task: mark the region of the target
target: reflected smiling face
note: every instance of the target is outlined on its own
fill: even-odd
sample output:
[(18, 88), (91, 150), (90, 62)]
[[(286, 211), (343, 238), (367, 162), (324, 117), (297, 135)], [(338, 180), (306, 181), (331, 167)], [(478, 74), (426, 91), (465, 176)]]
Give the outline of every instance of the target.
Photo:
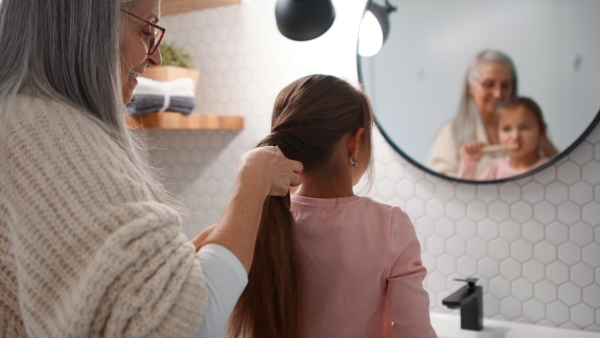
[(477, 67), (477, 75), (473, 83), (469, 83), (467, 88), (468, 94), (472, 97), (480, 111), (484, 120), (488, 120), (493, 118), (496, 110), (496, 106), (499, 101), (506, 100), (514, 95), (514, 79), (511, 70), (501, 62), (493, 61), (481, 63)]
[[(120, 32), (120, 52), (122, 92), (124, 103), (128, 103), (133, 98), (133, 91), (137, 84), (137, 77), (144, 72), (147, 65), (157, 66), (162, 63), (161, 55), (159, 48), (151, 55), (147, 55), (152, 37), (152, 27), (144, 21), (121, 11), (121, 16), (122, 24)], [(160, 0), (142, 0), (133, 4), (124, 7), (124, 10), (131, 13), (136, 16), (153, 23), (157, 23), (160, 16)]]

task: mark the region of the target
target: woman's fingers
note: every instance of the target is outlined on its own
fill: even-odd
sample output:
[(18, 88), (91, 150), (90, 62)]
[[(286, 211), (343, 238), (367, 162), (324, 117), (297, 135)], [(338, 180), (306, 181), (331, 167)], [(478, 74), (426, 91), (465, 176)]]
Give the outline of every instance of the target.
[(290, 186), (301, 184), (301, 176), (300, 174), (303, 170), (303, 166), (300, 162), (287, 159), (277, 147), (271, 146), (266, 146), (253, 149), (243, 155), (240, 164), (241, 177), (246, 180), (246, 184), (258, 184), (261, 188), (266, 190), (268, 195), (273, 196), (285, 196), (289, 191)]

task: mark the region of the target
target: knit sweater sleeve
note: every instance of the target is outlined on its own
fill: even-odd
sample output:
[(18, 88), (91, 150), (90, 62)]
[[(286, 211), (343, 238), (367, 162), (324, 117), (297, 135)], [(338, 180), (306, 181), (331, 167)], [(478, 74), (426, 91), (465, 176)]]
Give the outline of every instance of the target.
[(140, 173), (117, 144), (95, 123), (81, 113), (59, 103), (22, 96), (15, 103), (3, 141), (5, 145), (0, 172), (0, 187), (8, 193), (4, 206), (10, 215), (7, 222), (12, 257), (3, 259), (12, 261), (20, 318), (29, 336), (62, 337), (193, 337), (202, 321), (208, 298), (201, 268), (194, 258), (194, 249), (180, 230), (180, 218), (173, 209), (154, 200), (149, 190), (142, 182)]

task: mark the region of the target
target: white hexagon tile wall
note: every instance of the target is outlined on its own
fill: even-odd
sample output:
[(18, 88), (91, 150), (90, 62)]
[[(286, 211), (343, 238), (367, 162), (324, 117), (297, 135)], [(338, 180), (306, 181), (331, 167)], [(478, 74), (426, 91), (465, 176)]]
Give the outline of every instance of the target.
[[(477, 276), (484, 288), (484, 315), (489, 318), (600, 332), (600, 128), (596, 128), (581, 145), (559, 163), (532, 176), (509, 183), (478, 185), (449, 182), (422, 172), (393, 151), (380, 134), (375, 135), (375, 174), (371, 190), (365, 193), (379, 201), (400, 206), (412, 217), (422, 247), (422, 256), (429, 273), (424, 283), (430, 295), (432, 312), (448, 312), (440, 303), (443, 298), (462, 285), (453, 278)], [(193, 54), (194, 66), (201, 70), (196, 111), (202, 113), (243, 115), (246, 127), (240, 131), (148, 131), (152, 157), (160, 168), (170, 189), (180, 195), (190, 211), (184, 218), (184, 230), (190, 237), (217, 221), (231, 189), (239, 156), (268, 133), (272, 104), (278, 91), (296, 78), (313, 73), (333, 74), (356, 84), (356, 36), (365, 1), (335, 0), (336, 20), (331, 29), (320, 38), (305, 42), (287, 40), (277, 30), (274, 17), (275, 0), (242, 0), (243, 4), (163, 17), (161, 21), (168, 29), (165, 40), (183, 47)]]

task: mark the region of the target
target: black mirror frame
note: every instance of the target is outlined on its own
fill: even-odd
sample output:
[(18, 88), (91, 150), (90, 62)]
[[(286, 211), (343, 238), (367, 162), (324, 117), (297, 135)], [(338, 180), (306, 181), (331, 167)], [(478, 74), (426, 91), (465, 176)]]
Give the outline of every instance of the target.
[[(600, 110), (584, 131), (571, 145), (544, 164), (523, 174), (496, 180), (490, 180), (482, 181), (461, 179), (441, 174), (430, 169), (416, 161), (403, 151), (392, 140), (382, 127), (377, 118), (377, 114), (376, 113), (374, 119), (377, 127), (389, 145), (405, 159), (413, 165), (427, 173), (439, 178), (459, 183), (482, 184), (497, 184), (517, 180), (532, 175), (552, 166), (566, 156), (578, 146), (592, 131), (600, 121)], [(358, 53), (358, 48), (356, 52), (357, 60), (357, 69), (359, 81), (362, 90), (364, 90), (363, 74), (361, 68), (361, 57)]]

